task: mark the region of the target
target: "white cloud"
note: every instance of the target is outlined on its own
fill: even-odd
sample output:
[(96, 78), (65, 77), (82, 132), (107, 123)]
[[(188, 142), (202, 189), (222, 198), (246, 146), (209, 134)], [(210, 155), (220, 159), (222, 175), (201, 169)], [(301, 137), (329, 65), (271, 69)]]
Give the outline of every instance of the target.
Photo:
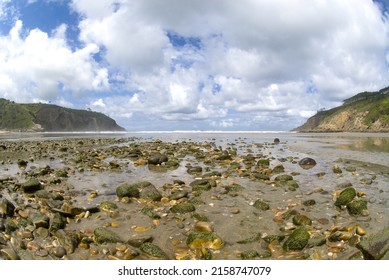
[(38, 29), (34, 29), (29, 31), (26, 37), (22, 37), (22, 21), (18, 20), (10, 31), (8, 36), (4, 36), (0, 37), (0, 63), (2, 66), (0, 69), (0, 76), (4, 83), (0, 83), (0, 92), (3, 96), (17, 100), (26, 101), (36, 98), (42, 100), (56, 100), (60, 90), (68, 91), (78, 95), (81, 91), (92, 90), (108, 89), (108, 71), (95, 63), (91, 56), (100, 50), (97, 45), (91, 44), (86, 45), (84, 48), (73, 51), (67, 44), (64, 35), (66, 29), (66, 25), (59, 26), (52, 37)]
[[(49, 35), (37, 29), (29, 31), (27, 36), (21, 36), (21, 22), (17, 22), (8, 35), (0, 38), (0, 63), (6, 65), (0, 69), (0, 91), (3, 95), (18, 94), (25, 99), (36, 97), (43, 99), (59, 98), (58, 87), (62, 88), (61, 98), (72, 100), (66, 94), (74, 92), (80, 95), (85, 92), (91, 95), (86, 101), (92, 109), (99, 110), (123, 120), (144, 117), (155, 120), (188, 121), (206, 120), (207, 125), (214, 125), (227, 128), (236, 128), (244, 123), (278, 124), (296, 126), (318, 109), (336, 106), (344, 99), (361, 91), (379, 89), (388, 85), (389, 39), (388, 20), (371, 0), (340, 1), (336, 0), (284, 0), (262, 1), (244, 0), (240, 1), (216, 0), (212, 1), (166, 0), (79, 0), (70, 2), (71, 8), (81, 15), (79, 25), (82, 48), (72, 50), (66, 40), (66, 22)], [(178, 42), (170, 42), (168, 34), (176, 34)], [(92, 92), (105, 90), (105, 95), (94, 96)], [(191, 45), (191, 38), (198, 43)]]

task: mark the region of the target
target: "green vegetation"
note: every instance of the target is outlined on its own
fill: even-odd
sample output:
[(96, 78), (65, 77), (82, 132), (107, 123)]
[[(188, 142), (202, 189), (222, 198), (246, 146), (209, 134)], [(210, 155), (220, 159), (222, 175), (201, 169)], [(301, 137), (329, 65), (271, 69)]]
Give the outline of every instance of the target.
[[(336, 107), (329, 110), (322, 110), (308, 120), (304, 125), (297, 128), (294, 130), (301, 131), (323, 131), (336, 130), (338, 128), (325, 128), (325, 124), (332, 123), (339, 123), (339, 132), (345, 129), (340, 125), (339, 118), (341, 113), (345, 112), (351, 117), (347, 120), (349, 125), (358, 118), (360, 122), (355, 122), (351, 129), (357, 131), (389, 131), (389, 86), (376, 92), (363, 92), (344, 100), (343, 106)], [(365, 127), (361, 126), (362, 123)]]
[(78, 110), (60, 107), (55, 105), (38, 103), (34, 104), (20, 104), (1, 98), (0, 99), (0, 130), (21, 131), (35, 131), (39, 130), (48, 131), (120, 131), (124, 129), (117, 125), (115, 121), (101, 113), (95, 112), (88, 110)]

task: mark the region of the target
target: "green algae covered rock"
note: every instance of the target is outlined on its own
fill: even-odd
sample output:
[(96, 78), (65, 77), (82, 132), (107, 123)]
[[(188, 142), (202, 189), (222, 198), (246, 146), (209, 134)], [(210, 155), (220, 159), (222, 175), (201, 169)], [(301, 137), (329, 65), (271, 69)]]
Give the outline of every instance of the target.
[(292, 233), (283, 244), (283, 249), (286, 251), (296, 251), (303, 250), (304, 248), (308, 243), (310, 236), (308, 232), (305, 228), (306, 227), (301, 226), (293, 231)]
[(367, 210), (367, 201), (363, 200), (355, 200), (347, 204), (347, 209), (350, 215), (362, 215), (365, 210)]
[(169, 258), (165, 252), (160, 248), (156, 245), (153, 244), (149, 242), (145, 242), (139, 247), (141, 251), (153, 257), (153, 258), (162, 259), (169, 259)]
[(196, 210), (195, 207), (192, 203), (188, 202), (183, 202), (183, 203), (175, 205), (169, 209), (173, 213), (179, 214), (183, 214), (193, 212)]
[(115, 233), (108, 229), (103, 227), (99, 227), (94, 230), (94, 237), (97, 243), (114, 243), (121, 242), (121, 240), (119, 236)]
[(346, 205), (352, 201), (356, 196), (356, 190), (352, 187), (348, 187), (341, 192), (334, 205), (339, 207), (345, 205)]
[(216, 233), (212, 232), (205, 232), (195, 231), (190, 233), (187, 239), (186, 244), (192, 249), (212, 249), (217, 250), (223, 248), (224, 244), (224, 242)]

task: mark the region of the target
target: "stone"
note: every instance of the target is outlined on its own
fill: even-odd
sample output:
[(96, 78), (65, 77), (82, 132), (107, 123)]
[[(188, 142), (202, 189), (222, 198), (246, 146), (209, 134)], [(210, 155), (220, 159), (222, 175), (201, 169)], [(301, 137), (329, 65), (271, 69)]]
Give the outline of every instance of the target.
[(161, 164), (168, 161), (168, 156), (164, 154), (157, 153), (152, 155), (148, 158), (148, 164), (155, 165)]
[(106, 228), (102, 227), (99, 227), (94, 230), (94, 237), (97, 243), (101, 243), (99, 244), (106, 243), (113, 243), (122, 242), (120, 237), (117, 234), (110, 230)]
[(316, 167), (316, 161), (314, 159), (307, 157), (302, 159), (301, 159), (298, 164), (304, 169), (310, 169), (314, 167), (315, 165)]
[(189, 193), (188, 191), (184, 190), (179, 190), (174, 192), (168, 197), (170, 201), (171, 200), (177, 200), (181, 198), (187, 197)]
[(149, 242), (146, 242), (142, 244), (139, 247), (141, 251), (153, 257), (154, 258), (167, 260), (169, 258), (165, 252), (160, 248), (156, 245), (153, 244)]
[(39, 213), (32, 213), (31, 216), (32, 223), (34, 224), (36, 228), (43, 227), (43, 228), (47, 228), (49, 227), (49, 223), (50, 221), (49, 217), (43, 214)]
[(304, 249), (307, 245), (310, 238), (310, 236), (308, 232), (303, 225), (293, 231), (292, 233), (283, 244), (283, 249), (286, 251), (299, 251)]
[(34, 178), (31, 179), (25, 182), (21, 185), (24, 192), (29, 193), (31, 193), (37, 191), (41, 189), (41, 184), (38, 179)]
[(116, 193), (119, 198), (126, 197), (132, 197), (139, 198), (139, 194), (140, 195), (138, 186), (134, 184), (130, 185), (125, 183), (123, 184), (122, 184), (116, 188)]
[(292, 221), (294, 222), (292, 223), (298, 226), (303, 225), (312, 225), (312, 220), (308, 217), (304, 215), (299, 214), (294, 216)]
[(371, 260), (388, 260), (389, 254), (389, 227), (385, 227), (384, 229), (377, 233), (372, 236), (363, 239), (360, 243), (355, 246), (362, 252), (364, 259)]
[(280, 139), (278, 138), (274, 138), (273, 143), (275, 144), (279, 144), (280, 143)]
[(171, 212), (177, 214), (183, 214), (193, 212), (196, 210), (194, 205), (192, 203), (188, 202), (183, 202), (183, 203), (175, 205), (172, 207), (170, 209)]
[(306, 206), (312, 206), (316, 204), (316, 201), (314, 199), (311, 199), (304, 201), (302, 204)]
[(206, 232), (192, 231), (188, 236), (186, 243), (191, 249), (209, 249), (218, 250), (224, 247), (224, 242), (216, 233), (212, 232)]
[(270, 160), (267, 158), (262, 158), (257, 161), (257, 166), (260, 167), (269, 167), (270, 163)]
[(50, 221), (50, 225), (49, 229), (52, 231), (57, 231), (55, 230), (63, 229), (65, 226), (65, 221), (61, 214), (57, 213), (54, 213), (51, 218)]
[(260, 199), (259, 199), (255, 201), (253, 205), (256, 208), (260, 210), (266, 211), (264, 210), (269, 210), (270, 208), (269, 204)]
[(187, 173), (190, 174), (202, 173), (202, 167), (198, 166), (194, 166), (196, 167), (190, 167), (187, 169)]
[(137, 185), (140, 187), (139, 193), (139, 197), (145, 199), (149, 199), (153, 201), (160, 201), (162, 197), (161, 193), (160, 193), (154, 185), (148, 182), (141, 182), (141, 183)]
[(354, 216), (359, 215), (363, 215), (364, 213), (367, 209), (367, 201), (363, 200), (355, 200), (347, 204), (347, 209), (349, 214)]
[(259, 253), (255, 250), (246, 250), (248, 251), (241, 252), (241, 259), (244, 260), (249, 260), (256, 259), (259, 255)]
[(205, 191), (209, 191), (212, 187), (216, 187), (216, 183), (214, 180), (206, 179), (199, 179), (190, 183), (191, 188), (192, 186), (192, 191), (200, 192)]
[(159, 219), (161, 218), (160, 215), (156, 214), (153, 208), (154, 207), (146, 206), (142, 208), (141, 213), (153, 219)]
[(3, 198), (0, 202), (0, 218), (12, 217), (14, 213), (15, 207), (12, 203), (5, 198)]
[(293, 178), (291, 175), (285, 174), (281, 174), (283, 175), (279, 175), (273, 180), (282, 182), (286, 181), (290, 181), (294, 179)]
[(247, 238), (237, 241), (238, 244), (248, 244), (252, 243), (257, 242), (260, 240), (261, 236), (261, 234), (259, 233), (253, 233), (252, 235)]
[(341, 207), (340, 206), (346, 205), (352, 201), (356, 196), (356, 191), (354, 188), (350, 187), (348, 187), (341, 192), (339, 196), (335, 202), (335, 206)]

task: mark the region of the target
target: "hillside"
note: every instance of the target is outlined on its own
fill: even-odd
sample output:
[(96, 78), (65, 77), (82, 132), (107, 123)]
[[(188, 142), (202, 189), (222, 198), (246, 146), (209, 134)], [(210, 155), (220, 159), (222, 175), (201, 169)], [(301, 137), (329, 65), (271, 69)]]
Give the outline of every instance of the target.
[(308, 119), (305, 124), (292, 130), (294, 131), (307, 132), (336, 132), (340, 131), (355, 132), (389, 132), (389, 87), (388, 87), (376, 92), (363, 92), (345, 100), (344, 101), (343, 105), (329, 110), (320, 111), (315, 115)]
[(39, 103), (35, 104), (20, 104), (1, 98), (0, 99), (0, 130), (15, 131), (34, 131), (57, 132), (90, 131), (125, 131), (122, 127), (118, 126), (114, 120), (101, 113), (84, 110), (78, 110), (61, 107), (56, 105)]

